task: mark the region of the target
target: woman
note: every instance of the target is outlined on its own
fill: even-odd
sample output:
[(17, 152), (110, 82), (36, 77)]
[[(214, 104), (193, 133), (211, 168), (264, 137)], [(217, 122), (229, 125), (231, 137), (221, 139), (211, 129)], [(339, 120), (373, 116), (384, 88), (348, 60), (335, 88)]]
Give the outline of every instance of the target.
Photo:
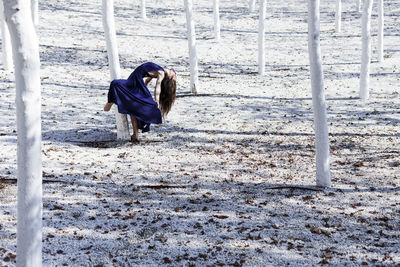
[[(131, 74), (127, 80), (123, 79), (114, 80), (111, 82), (108, 94), (108, 102), (104, 107), (104, 111), (109, 111), (113, 104), (117, 104), (119, 113), (130, 115), (133, 128), (133, 134), (131, 138), (132, 142), (139, 142), (138, 129), (140, 129), (144, 132), (150, 131), (150, 123), (161, 124), (163, 119), (169, 112), (176, 98), (176, 72), (172, 69), (164, 69), (156, 64), (151, 62), (147, 62), (136, 68)], [(152, 78), (156, 79), (156, 83), (154, 93), (154, 101), (147, 87)]]

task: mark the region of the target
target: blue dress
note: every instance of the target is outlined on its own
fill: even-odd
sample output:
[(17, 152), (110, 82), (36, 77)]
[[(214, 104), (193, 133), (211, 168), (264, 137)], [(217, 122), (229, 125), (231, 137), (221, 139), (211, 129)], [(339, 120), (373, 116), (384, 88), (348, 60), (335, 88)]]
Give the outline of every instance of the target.
[(128, 79), (118, 79), (111, 82), (108, 94), (108, 102), (117, 104), (119, 113), (124, 114), (128, 114), (135, 117), (138, 121), (138, 128), (142, 130), (142, 132), (148, 132), (150, 129), (150, 124), (162, 124), (162, 119), (161, 112), (144, 82), (144, 77), (150, 77), (148, 72), (157, 71), (164, 71), (164, 69), (156, 64), (151, 62), (147, 62), (137, 67), (131, 74)]

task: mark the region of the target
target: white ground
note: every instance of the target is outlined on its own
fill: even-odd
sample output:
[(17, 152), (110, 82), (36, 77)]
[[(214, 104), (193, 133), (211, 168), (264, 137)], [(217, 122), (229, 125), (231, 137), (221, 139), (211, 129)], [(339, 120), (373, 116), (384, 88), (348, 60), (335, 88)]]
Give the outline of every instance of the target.
[[(376, 63), (376, 6), (372, 23), (374, 55), (371, 73), (371, 98), (363, 105), (358, 98), (360, 59), (360, 14), (355, 11), (355, 1), (343, 0), (343, 32), (334, 34), (334, 1), (321, 1), (321, 35), (331, 148), (331, 168), (333, 189), (325, 191), (279, 187), (283, 185), (314, 187), (315, 183), (313, 122), (307, 48), (307, 0), (268, 1), (266, 45), (266, 75), (257, 76), (257, 14), (248, 14), (248, 1), (221, 1), (222, 43), (213, 41), (212, 1), (194, 1), (200, 74), (199, 96), (190, 96), (185, 18), (182, 1), (148, 1), (148, 21), (140, 21), (139, 1), (115, 0), (115, 9), (123, 79), (139, 64), (149, 60), (178, 71), (178, 99), (165, 123), (142, 135), (140, 144), (117, 142), (114, 115), (102, 111), (110, 81), (101, 18), (101, 0), (69, 1), (40, 0), (40, 24), (39, 29), (42, 72), (42, 92), (44, 199), (43, 266), (307, 266), (325, 264), (336, 266), (378, 265), (391, 266), (400, 265), (400, 48), (400, 1), (385, 0), (385, 62)], [(13, 76), (0, 71), (0, 180), (0, 266), (15, 265), (16, 239), (16, 135)]]

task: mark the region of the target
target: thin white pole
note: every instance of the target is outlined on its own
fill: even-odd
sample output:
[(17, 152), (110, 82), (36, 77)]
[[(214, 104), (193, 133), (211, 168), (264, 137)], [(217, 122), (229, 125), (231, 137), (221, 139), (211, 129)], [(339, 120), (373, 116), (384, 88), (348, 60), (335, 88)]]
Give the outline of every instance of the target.
[(265, 29), (266, 9), (266, 0), (260, 0), (259, 20), (259, 24), (258, 45), (258, 69), (259, 75), (264, 75), (265, 71)]
[(384, 1), (382, 0), (378, 0), (378, 61), (381, 62), (384, 60), (384, 3), (383, 5)]
[(188, 46), (189, 50), (190, 72), (190, 85), (191, 91), (194, 95), (198, 93), (198, 63), (197, 54), (196, 41), (195, 26), (193, 16), (192, 0), (184, 0), (184, 2), (186, 13), (187, 26)]
[(219, 0), (214, 0), (213, 6), (214, 20), (214, 26), (215, 40), (219, 42), (221, 38), (220, 31), (220, 19), (219, 4)]
[(336, 0), (336, 5), (335, 22), (335, 28), (337, 33), (339, 33), (341, 32), (341, 28), (342, 12), (342, 4), (341, 0)]
[(145, 20), (147, 19), (146, 10), (146, 0), (141, 0), (141, 18)]
[(31, 0), (31, 9), (32, 19), (35, 27), (37, 27), (39, 22), (39, 6), (38, 2), (40, 1), (36, 0)]
[(365, 102), (369, 97), (369, 83), (370, 75), (371, 53), (371, 30), (370, 32), (371, 24), (371, 17), (373, 2), (373, 0), (364, 0), (363, 6), (362, 21), (362, 55), (361, 60), (360, 83), (360, 98)]
[(357, 12), (361, 12), (362, 0), (355, 0), (357, 1), (356, 4), (356, 10)]
[[(116, 33), (114, 19), (114, 0), (103, 0), (102, 3), (103, 12), (102, 16), (103, 20), (103, 26), (105, 34), (107, 49), (108, 58), (111, 80), (118, 79), (121, 77), (120, 72), (120, 68), (118, 48), (116, 37)], [(116, 105), (114, 105), (114, 111), (116, 119), (117, 129), (117, 139), (124, 140), (130, 140), (129, 127), (127, 116), (118, 112)]]
[(9, 29), (5, 20), (4, 13), (3, 5), (0, 1), (0, 18), (2, 37), (2, 62), (4, 70), (11, 72), (13, 69), (12, 48)]
[(255, 0), (249, 0), (249, 13), (253, 13), (255, 10)]
[(314, 118), (315, 130), (316, 160), (316, 182), (317, 186), (326, 187), (330, 187), (331, 185), (329, 158), (329, 139), (327, 122), (326, 107), (324, 88), (323, 74), (321, 54), (320, 43), (320, 4), (319, 0), (309, 0), (308, 31), (308, 45), (310, 65), (311, 76), (312, 98)]

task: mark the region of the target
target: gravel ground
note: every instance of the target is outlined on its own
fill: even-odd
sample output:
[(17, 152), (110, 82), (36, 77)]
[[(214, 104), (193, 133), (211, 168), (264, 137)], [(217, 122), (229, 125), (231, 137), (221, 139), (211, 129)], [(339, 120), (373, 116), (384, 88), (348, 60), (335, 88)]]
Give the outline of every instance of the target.
[[(141, 135), (140, 144), (117, 141), (114, 114), (102, 112), (110, 79), (101, 18), (101, 1), (69, 1), (50, 0), (40, 2), (40, 24), (39, 29), (42, 73), (43, 187), (43, 266), (315, 266), (325, 264), (329, 266), (398, 266), (400, 262), (400, 125), (400, 46), (400, 2), (393, 0), (385, 0), (385, 62), (376, 62), (376, 6), (373, 15), (373, 62), (371, 66), (371, 93), (368, 103), (362, 103), (358, 97), (360, 60), (360, 14), (355, 11), (355, 1), (343, 0), (343, 31), (334, 33), (334, 2), (321, 4), (321, 46), (323, 57), (330, 137), (332, 188), (324, 191), (315, 187), (315, 158), (313, 120), (307, 49), (307, 0), (268, 2), (266, 44), (266, 74), (261, 78), (257, 73), (257, 14), (248, 14), (248, 1), (221, 1), (222, 42), (213, 40), (212, 1), (194, 0), (200, 75), (198, 96), (190, 95), (185, 18), (183, 1), (148, 1), (148, 21), (141, 20), (137, 1), (115, 0), (115, 9), (122, 77), (126, 78), (138, 64), (148, 61), (175, 68), (178, 73), (178, 99), (164, 124), (152, 126), (152, 131)], [(16, 133), (13, 77), (1, 70), (0, 75), (0, 167), (0, 266), (14, 266), (16, 249)]]

